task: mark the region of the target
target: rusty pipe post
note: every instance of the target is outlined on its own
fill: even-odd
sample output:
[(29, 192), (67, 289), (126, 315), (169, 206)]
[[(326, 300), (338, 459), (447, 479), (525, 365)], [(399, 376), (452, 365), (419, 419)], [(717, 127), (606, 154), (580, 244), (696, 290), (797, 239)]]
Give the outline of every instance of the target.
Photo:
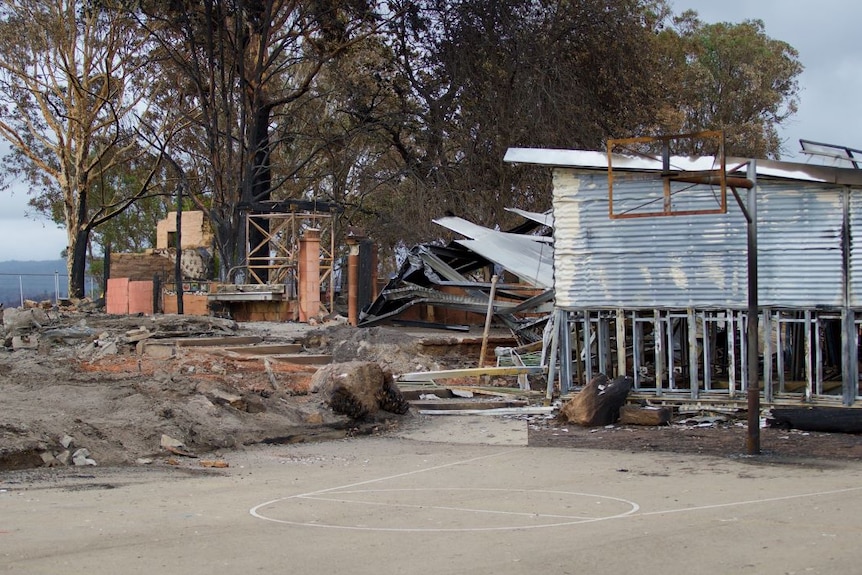
[(359, 267), (359, 256), (360, 248), (358, 240), (350, 236), (346, 241), (349, 248), (348, 261), (348, 323), (354, 327), (358, 325), (358, 309)]

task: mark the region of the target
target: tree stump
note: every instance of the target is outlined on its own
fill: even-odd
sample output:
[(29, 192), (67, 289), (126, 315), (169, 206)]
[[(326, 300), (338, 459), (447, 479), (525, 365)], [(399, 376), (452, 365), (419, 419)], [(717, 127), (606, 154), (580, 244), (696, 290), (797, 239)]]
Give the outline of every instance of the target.
[(588, 427), (607, 425), (614, 423), (618, 420), (620, 411), (633, 384), (632, 378), (625, 376), (618, 377), (610, 382), (605, 374), (600, 374), (595, 377), (577, 394), (563, 406), (560, 412), (560, 418), (566, 422)]
[(319, 369), (312, 378), (311, 387), (312, 393), (319, 393), (324, 396), (324, 400), (334, 412), (356, 419), (366, 419), (373, 416), (381, 410), (402, 415), (408, 411), (409, 405), (403, 398), (390, 373), (386, 372), (375, 362), (353, 361), (327, 365)]

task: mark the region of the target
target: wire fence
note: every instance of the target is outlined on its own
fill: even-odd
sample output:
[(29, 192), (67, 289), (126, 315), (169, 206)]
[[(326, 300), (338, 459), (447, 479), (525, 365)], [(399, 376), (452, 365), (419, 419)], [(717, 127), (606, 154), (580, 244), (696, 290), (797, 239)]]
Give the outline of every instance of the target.
[[(68, 299), (68, 274), (57, 272), (52, 273), (0, 273), (0, 303), (15, 306), (19, 305), (23, 307), (25, 300), (43, 301), (50, 300), (57, 305), (62, 299)], [(94, 299), (99, 287), (97, 281), (91, 276), (86, 276), (85, 281), (85, 294)]]

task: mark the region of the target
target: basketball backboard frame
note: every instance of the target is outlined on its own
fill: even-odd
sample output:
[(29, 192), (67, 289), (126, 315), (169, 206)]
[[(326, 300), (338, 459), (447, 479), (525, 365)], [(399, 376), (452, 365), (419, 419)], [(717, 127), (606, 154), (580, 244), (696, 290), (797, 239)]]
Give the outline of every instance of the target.
[[(727, 213), (727, 189), (728, 185), (723, 131), (703, 131), (692, 133), (645, 137), (635, 137), (607, 140), (609, 219), (630, 219), (635, 218), (721, 214)], [(627, 158), (637, 157), (655, 161), (657, 169), (642, 170), (642, 174), (648, 179), (660, 179), (662, 183), (662, 197), (649, 199), (635, 209), (615, 209), (614, 196), (614, 181), (615, 159), (618, 173), (620, 170), (620, 152)], [(683, 142), (688, 144), (687, 149), (699, 141), (715, 150), (711, 168), (706, 170), (692, 170), (672, 165), (675, 148), (687, 148), (683, 145), (674, 145)], [(710, 190), (715, 199), (715, 207), (699, 209), (676, 209), (673, 196), (696, 190), (702, 192), (706, 187)], [(661, 201), (661, 209), (648, 209), (648, 207)], [(648, 153), (657, 149), (660, 156)], [(647, 148), (647, 153), (637, 148)]]

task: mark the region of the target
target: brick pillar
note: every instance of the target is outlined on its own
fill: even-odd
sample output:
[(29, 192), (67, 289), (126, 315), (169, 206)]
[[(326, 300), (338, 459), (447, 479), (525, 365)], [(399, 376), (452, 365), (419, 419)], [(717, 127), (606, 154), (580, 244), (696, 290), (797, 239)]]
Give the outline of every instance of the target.
[(299, 241), (298, 281), (299, 311), (299, 322), (308, 322), (310, 318), (317, 317), (320, 309), (320, 229), (307, 229)]

